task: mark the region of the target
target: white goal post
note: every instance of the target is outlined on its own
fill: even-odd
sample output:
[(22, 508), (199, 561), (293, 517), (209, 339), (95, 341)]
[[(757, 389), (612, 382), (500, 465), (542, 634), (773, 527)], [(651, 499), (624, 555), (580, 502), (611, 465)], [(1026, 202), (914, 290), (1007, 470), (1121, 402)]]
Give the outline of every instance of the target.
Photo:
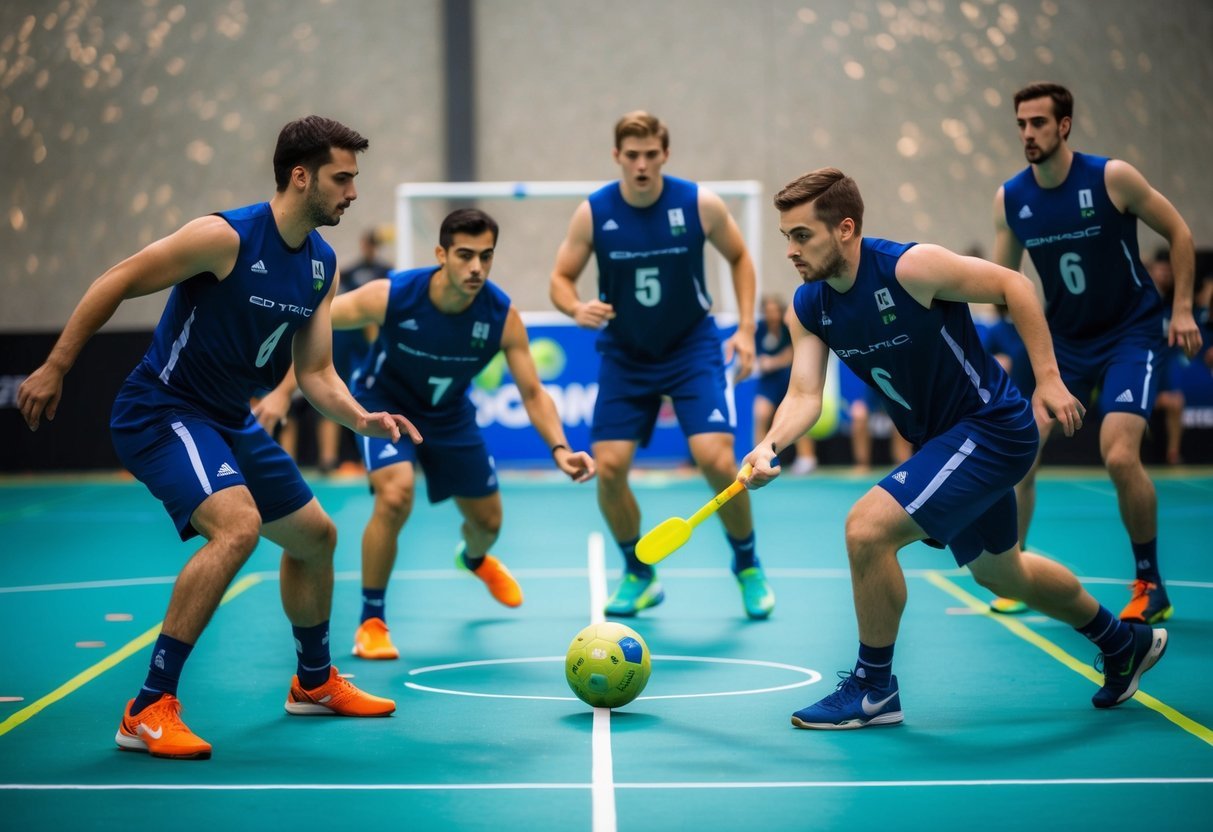
[[(505, 200), (540, 199), (583, 199), (606, 183), (598, 181), (500, 181), (496, 182), (451, 182), (401, 183), (396, 190), (396, 263), (399, 268), (411, 268), (421, 264), (417, 261), (418, 249), (414, 244), (415, 203), (434, 200), (500, 199)], [(756, 297), (760, 298), (762, 283), (760, 222), (762, 186), (757, 180), (736, 180), (732, 181), (704, 181), (699, 184), (724, 198), (741, 200), (741, 209), (735, 215), (755, 267), (757, 285)], [(717, 316), (724, 322), (735, 322), (737, 315), (736, 300), (726, 268), (722, 273), (721, 286), (715, 294), (719, 305)], [(429, 251), (430, 242), (421, 247), (421, 251)], [(528, 321), (534, 314), (527, 314)]]

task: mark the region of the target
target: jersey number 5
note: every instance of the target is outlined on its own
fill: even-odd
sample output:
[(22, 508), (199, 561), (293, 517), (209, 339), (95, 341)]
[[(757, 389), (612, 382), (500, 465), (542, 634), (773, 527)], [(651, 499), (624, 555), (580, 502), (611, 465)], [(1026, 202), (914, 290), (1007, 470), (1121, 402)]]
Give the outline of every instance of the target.
[(658, 278), (659, 269), (654, 267), (637, 268), (635, 273), (636, 287), (636, 297), (639, 303), (647, 307), (654, 307), (661, 301), (661, 284)]

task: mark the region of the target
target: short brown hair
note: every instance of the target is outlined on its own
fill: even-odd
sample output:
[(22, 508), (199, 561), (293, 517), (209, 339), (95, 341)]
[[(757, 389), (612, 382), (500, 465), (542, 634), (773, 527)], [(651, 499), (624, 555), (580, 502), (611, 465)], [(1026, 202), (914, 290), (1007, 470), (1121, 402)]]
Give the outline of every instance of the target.
[(320, 167), (332, 161), (332, 148), (336, 147), (356, 153), (368, 149), (369, 141), (358, 133), (337, 121), (316, 115), (311, 115), (292, 121), (283, 127), (279, 135), (273, 159), (275, 178), (278, 192), (284, 191), (289, 183), (290, 173), (296, 166), (304, 166), (313, 176)]
[(668, 128), (659, 118), (643, 110), (636, 110), (626, 114), (619, 119), (615, 126), (615, 149), (620, 149), (624, 139), (628, 137), (642, 138), (657, 137), (660, 141), (663, 150), (668, 150), (669, 138)]
[(836, 227), (847, 217), (854, 221), (857, 235), (862, 232), (864, 204), (857, 185), (854, 180), (836, 168), (826, 167), (804, 174), (786, 185), (774, 198), (774, 205), (779, 211), (784, 212), (803, 204), (814, 203), (814, 210), (819, 219), (831, 227)]
[[(1013, 99), (1013, 105), (1016, 113), (1021, 103), (1047, 97), (1052, 99), (1054, 118), (1059, 122), (1064, 118), (1072, 118), (1074, 101), (1072, 93), (1064, 86), (1050, 82), (1037, 82), (1028, 85), (1016, 92)], [(1062, 138), (1068, 138), (1068, 133)]]

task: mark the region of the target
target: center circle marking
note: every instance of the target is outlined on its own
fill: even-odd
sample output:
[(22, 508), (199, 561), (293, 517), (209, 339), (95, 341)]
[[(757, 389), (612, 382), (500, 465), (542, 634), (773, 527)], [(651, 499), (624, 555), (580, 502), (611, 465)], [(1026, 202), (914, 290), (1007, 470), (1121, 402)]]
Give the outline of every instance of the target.
[[(681, 699), (762, 694), (788, 690), (813, 684), (821, 680), (821, 674), (814, 670), (790, 664), (758, 660), (710, 657), (654, 655), (650, 658), (655, 662), (697, 662), (719, 664), (730, 664), (763, 667), (787, 670), (806, 677), (788, 684), (771, 687), (721, 692), (651, 695), (638, 697), (637, 701), (646, 700)], [(513, 664), (564, 663), (566, 656), (547, 656), (504, 659), (487, 659), (421, 667), (409, 671), (410, 676), (476, 667)], [(415, 690), (451, 695), (507, 699), (567, 701), (579, 701), (573, 696), (551, 696), (485, 693), (424, 685), (409, 681), (404, 686)]]

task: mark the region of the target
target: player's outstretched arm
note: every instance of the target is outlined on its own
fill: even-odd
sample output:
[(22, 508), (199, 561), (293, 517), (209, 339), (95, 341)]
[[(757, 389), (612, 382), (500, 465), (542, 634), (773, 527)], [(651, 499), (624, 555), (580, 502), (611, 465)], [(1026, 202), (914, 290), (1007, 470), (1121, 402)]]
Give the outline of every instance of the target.
[(87, 341), (111, 318), (123, 301), (157, 292), (198, 274), (211, 273), (222, 279), (230, 273), (238, 254), (239, 240), (237, 232), (219, 216), (207, 216), (192, 221), (174, 233), (153, 243), (109, 269), (91, 284), (74, 311), (46, 361), (23, 382), (18, 392), (18, 406), (30, 430), (37, 430), (43, 416), (53, 421), (61, 398), (63, 378), (74, 364)]
[(1168, 345), (1179, 345), (1190, 359), (1199, 352), (1202, 342), (1202, 335), (1193, 313), (1195, 281), (1195, 247), (1190, 228), (1170, 201), (1150, 185), (1143, 175), (1131, 165), (1120, 160), (1110, 160), (1105, 168), (1105, 183), (1110, 197), (1117, 208), (1138, 217), (1153, 230), (1168, 240), (1174, 278), (1173, 303), (1168, 333)]
[(407, 434), (415, 444), (422, 442), (422, 437), (413, 424), (402, 415), (383, 412), (368, 413), (359, 405), (337, 373), (332, 362), (332, 329), (330, 309), (337, 286), (335, 280), (329, 293), (317, 307), (306, 325), (296, 332), (292, 345), (295, 376), (301, 390), (311, 403), (322, 415), (345, 426), (362, 435), (398, 441), (402, 435)]
[(565, 238), (558, 251), (555, 265), (550, 280), (550, 298), (557, 309), (572, 318), (581, 327), (591, 329), (602, 329), (614, 316), (614, 310), (612, 306), (597, 299), (581, 302), (577, 291), (576, 282), (587, 264), (593, 250), (592, 214), (589, 202), (584, 200), (574, 212)]
[(524, 325), (515, 308), (511, 307), (508, 313), (501, 344), (510, 372), (518, 388), (523, 405), (532, 424), (551, 450), (555, 465), (576, 482), (586, 482), (596, 474), (594, 459), (585, 451), (573, 451), (568, 445), (560, 416), (553, 401), (541, 384), (529, 347), (529, 339)]
[(755, 489), (764, 486), (779, 475), (779, 465), (772, 465), (779, 451), (792, 445), (816, 423), (821, 414), (824, 385), (829, 352), (824, 342), (802, 326), (793, 308), (789, 307), (784, 320), (791, 331), (793, 355), (790, 381), (786, 395), (774, 414), (770, 429), (743, 461), (753, 466), (751, 475), (743, 480), (748, 488)]
[(752, 371), (755, 354), (755, 307), (756, 277), (754, 265), (739, 228), (721, 198), (712, 191), (700, 187), (698, 200), (701, 223), (706, 239), (716, 248), (729, 264), (738, 312), (738, 329), (725, 343), (725, 361), (730, 363), (736, 355), (737, 363), (736, 381), (745, 380)]

